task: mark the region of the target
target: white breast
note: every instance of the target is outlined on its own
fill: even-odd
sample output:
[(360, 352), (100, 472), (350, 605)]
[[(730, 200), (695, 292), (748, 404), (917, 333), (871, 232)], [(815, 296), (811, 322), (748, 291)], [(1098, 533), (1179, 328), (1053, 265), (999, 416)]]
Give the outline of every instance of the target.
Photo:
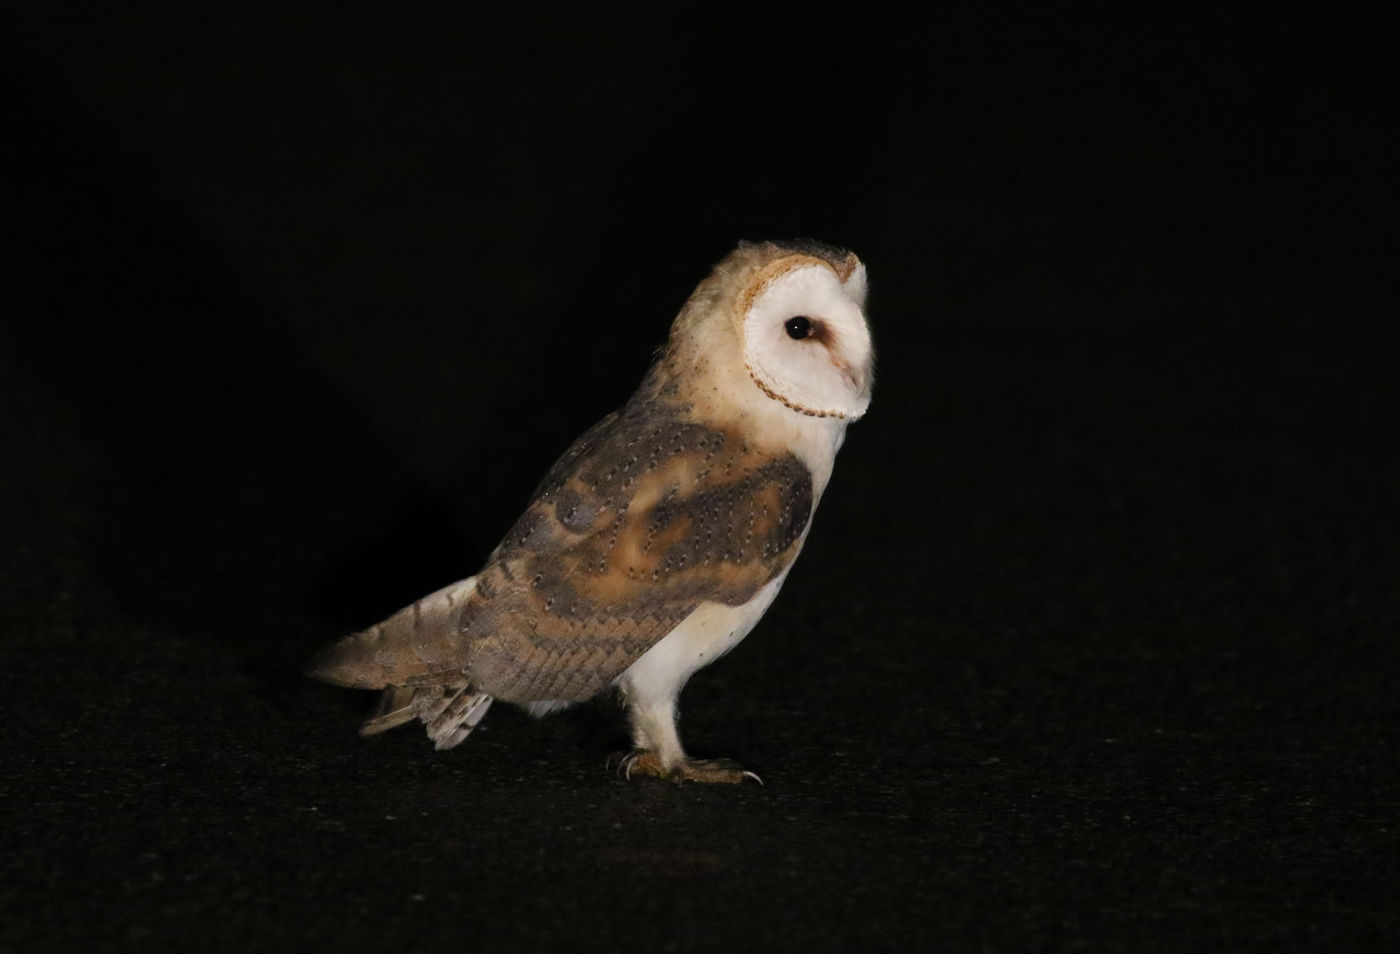
[(768, 609), (786, 579), (790, 565), (745, 603), (736, 607), (713, 602), (703, 603), (623, 673), (619, 680), (629, 695), (647, 699), (674, 698), (692, 674), (727, 653), (749, 633)]
[[(616, 681), (627, 697), (645, 706), (671, 705), (692, 674), (727, 653), (751, 631), (775, 599), (800, 551), (810, 527), (810, 521), (788, 566), (745, 603), (735, 607), (710, 601), (702, 604), (626, 670)], [(767, 423), (767, 433), (780, 435), (783, 444), (808, 467), (812, 479), (813, 513), (830, 477), (836, 454), (844, 438), (846, 420), (810, 417), (793, 412), (762, 396), (758, 389), (745, 384), (746, 402), (739, 402), (739, 418), (744, 424)]]

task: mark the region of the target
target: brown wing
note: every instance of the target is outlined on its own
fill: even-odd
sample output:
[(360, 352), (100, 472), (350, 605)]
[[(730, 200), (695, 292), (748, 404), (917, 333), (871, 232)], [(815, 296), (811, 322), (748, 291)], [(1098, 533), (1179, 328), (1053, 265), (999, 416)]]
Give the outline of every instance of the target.
[[(712, 429), (683, 419), (676, 408), (638, 403), (605, 419), (579, 439), (551, 469), (526, 510), (475, 579), (475, 591), (451, 613), (452, 623), (412, 634), (392, 620), (378, 628), (375, 675), (320, 672), (337, 682), (425, 685), (468, 679), (473, 687), (508, 701), (585, 700), (603, 689), (704, 601), (742, 605), (792, 561), (812, 511), (812, 482), (806, 467), (790, 453), (775, 457), (749, 448), (738, 434)], [(397, 617), (413, 623), (409, 608)]]
[(547, 475), (535, 498), (477, 579), (477, 598), (463, 612), (460, 631), (468, 644), (471, 683), (505, 700), (583, 700), (602, 690), (705, 600), (737, 605), (746, 602), (790, 562), (813, 510), (811, 480), (806, 467), (790, 453), (775, 457), (754, 452), (738, 436), (645, 408), (630, 407), (613, 421), (584, 436)]

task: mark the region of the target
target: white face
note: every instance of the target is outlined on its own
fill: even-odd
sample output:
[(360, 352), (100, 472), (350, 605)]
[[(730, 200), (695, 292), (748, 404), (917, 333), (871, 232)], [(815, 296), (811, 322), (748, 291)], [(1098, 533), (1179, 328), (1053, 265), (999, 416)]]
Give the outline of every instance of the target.
[(867, 410), (873, 378), (873, 347), (863, 311), (866, 287), (865, 265), (856, 266), (844, 284), (832, 268), (814, 264), (790, 269), (769, 282), (753, 301), (742, 322), (744, 355), (751, 377), (764, 393), (801, 413), (822, 417), (859, 418)]

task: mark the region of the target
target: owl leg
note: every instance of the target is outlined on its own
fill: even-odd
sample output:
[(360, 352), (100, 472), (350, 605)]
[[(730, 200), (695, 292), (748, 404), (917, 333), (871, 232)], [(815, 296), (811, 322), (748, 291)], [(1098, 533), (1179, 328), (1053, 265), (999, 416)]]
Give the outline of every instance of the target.
[(622, 689), (629, 713), (634, 745), (634, 750), (616, 761), (618, 771), (630, 780), (635, 774), (681, 783), (685, 781), (726, 783), (739, 783), (749, 777), (761, 783), (761, 778), (731, 761), (723, 759), (697, 760), (687, 757), (682, 748), (677, 728), (676, 702), (679, 686), (664, 692), (648, 692), (649, 687), (644, 681), (624, 679)]
[(646, 752), (654, 755), (659, 766), (668, 769), (687, 761), (679, 736), (676, 720), (676, 704), (674, 698), (647, 700), (628, 696), (628, 710), (635, 752)]

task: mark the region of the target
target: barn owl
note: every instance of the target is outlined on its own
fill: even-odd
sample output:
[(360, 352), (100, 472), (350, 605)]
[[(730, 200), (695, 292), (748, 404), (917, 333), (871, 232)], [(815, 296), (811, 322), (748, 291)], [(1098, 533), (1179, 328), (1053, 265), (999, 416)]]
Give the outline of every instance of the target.
[(620, 762), (624, 774), (681, 781), (736, 782), (755, 776), (732, 761), (689, 759), (678, 738), (676, 698), (691, 674), (725, 654), (749, 633), (777, 595), (804, 542), (848, 424), (867, 412), (873, 380), (874, 350), (865, 317), (866, 269), (855, 255), (817, 242), (741, 243), (693, 292), (672, 325), (668, 342), (629, 402), (584, 433), (550, 469), (524, 512), (478, 574), (424, 597), (385, 621), (330, 646), (312, 665), (311, 676), (340, 685), (382, 690), (379, 707), (360, 731), (370, 735), (419, 718), (439, 750), (459, 745), (498, 698), (543, 715), (617, 686), (627, 709), (635, 749)]

